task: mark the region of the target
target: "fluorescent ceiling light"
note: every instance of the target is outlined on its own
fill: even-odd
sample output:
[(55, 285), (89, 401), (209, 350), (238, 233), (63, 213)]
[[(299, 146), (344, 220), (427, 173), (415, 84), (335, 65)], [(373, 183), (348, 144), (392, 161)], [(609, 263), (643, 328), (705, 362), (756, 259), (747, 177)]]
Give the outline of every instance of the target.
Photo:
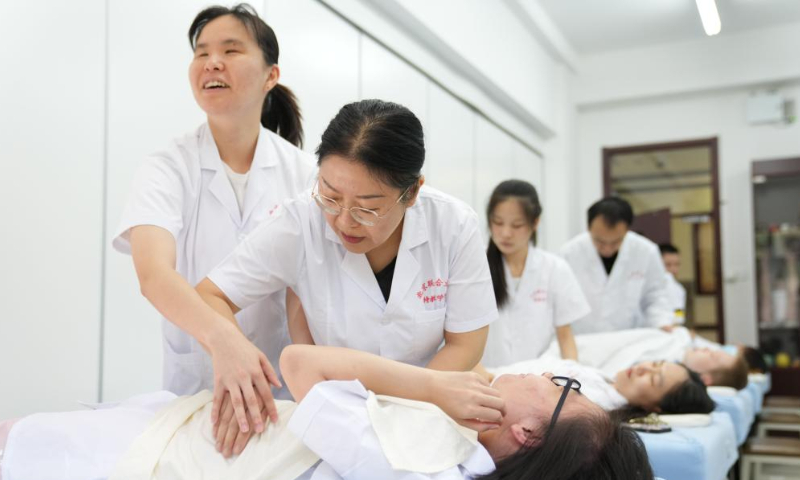
[(715, 0), (696, 0), (697, 7), (700, 15), (705, 32), (709, 36), (717, 35), (721, 30), (721, 23), (716, 5)]

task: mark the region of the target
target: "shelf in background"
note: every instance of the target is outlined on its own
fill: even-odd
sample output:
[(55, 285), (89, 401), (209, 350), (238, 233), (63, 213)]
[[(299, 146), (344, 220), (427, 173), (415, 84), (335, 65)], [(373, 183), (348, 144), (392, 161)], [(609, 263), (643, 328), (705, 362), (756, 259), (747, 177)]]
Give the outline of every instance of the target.
[(759, 330), (791, 330), (800, 328), (800, 323), (759, 323)]

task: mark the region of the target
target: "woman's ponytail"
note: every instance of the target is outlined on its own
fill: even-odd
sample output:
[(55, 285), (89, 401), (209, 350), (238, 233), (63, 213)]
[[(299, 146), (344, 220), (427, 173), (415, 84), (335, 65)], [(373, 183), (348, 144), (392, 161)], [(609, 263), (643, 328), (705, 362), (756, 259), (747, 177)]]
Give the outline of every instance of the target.
[(261, 124), (266, 128), (276, 133), (286, 140), (299, 148), (302, 148), (303, 138), (302, 115), (294, 93), (287, 87), (278, 83), (268, 94), (265, 99), (261, 117)]

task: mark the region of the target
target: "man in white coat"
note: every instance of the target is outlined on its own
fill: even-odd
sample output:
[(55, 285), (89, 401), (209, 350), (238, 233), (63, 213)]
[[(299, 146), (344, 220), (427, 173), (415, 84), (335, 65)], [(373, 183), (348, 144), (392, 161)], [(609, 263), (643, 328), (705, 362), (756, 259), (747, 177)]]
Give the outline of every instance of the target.
[(666, 272), (666, 285), (668, 299), (671, 310), (674, 312), (674, 325), (683, 325), (685, 322), (685, 316), (687, 297), (687, 292), (685, 288), (677, 279), (678, 274), (680, 267), (680, 254), (678, 248), (669, 243), (659, 244), (659, 247)]
[(629, 202), (617, 197), (605, 197), (588, 209), (588, 231), (578, 235), (563, 246), (560, 253), (572, 268), (591, 307), (591, 313), (572, 324), (573, 332), (582, 334), (645, 327), (662, 328), (673, 324), (674, 313), (670, 311), (666, 291), (666, 274), (657, 245), (643, 236), (629, 230), (634, 215)]

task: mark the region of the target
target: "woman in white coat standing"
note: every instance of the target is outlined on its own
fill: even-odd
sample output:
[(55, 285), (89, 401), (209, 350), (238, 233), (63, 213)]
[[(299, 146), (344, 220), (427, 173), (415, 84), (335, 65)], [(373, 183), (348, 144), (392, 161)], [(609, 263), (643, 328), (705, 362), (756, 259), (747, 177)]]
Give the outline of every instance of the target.
[[(240, 5), (232, 8), (212, 7), (199, 12), (188, 33), (194, 56), (189, 68), (189, 80), (196, 102), (207, 115), (206, 123), (145, 160), (138, 171), (113, 244), (118, 251), (132, 254), (142, 293), (164, 317), (164, 388), (181, 395), (213, 387), (213, 372), (210, 355), (217, 348), (212, 339), (198, 337), (193, 330), (199, 324), (178, 314), (185, 304), (206, 306), (193, 287), (202, 279), (284, 200), (310, 187), (314, 173), (313, 158), (296, 147), (302, 143), (301, 117), (292, 91), (279, 84), (278, 45), (274, 32), (248, 5)], [(288, 341), (285, 310), (285, 291), (280, 290), (239, 312), (232, 324), (242, 337), (248, 339), (255, 350), (275, 362)], [(270, 370), (269, 377), (277, 385), (277, 375)]]
[(590, 312), (588, 304), (573, 273), (567, 263), (559, 257), (535, 247), (535, 239), (542, 209), (535, 187), (529, 183), (521, 180), (508, 180), (499, 184), (492, 193), (487, 209), (487, 213), (491, 236), (487, 253), (500, 319), (491, 325), (482, 364), (489, 367), (497, 367), (536, 358), (547, 349), (554, 336), (558, 339), (562, 358), (577, 360), (578, 353), (570, 324)]
[[(463, 202), (425, 186), (421, 172), (425, 155), (422, 125), (406, 107), (378, 100), (366, 100), (345, 105), (327, 127), (318, 149), (319, 180), (311, 193), (286, 202), (198, 285), (197, 290), (213, 309), (189, 304), (180, 312), (187, 322), (196, 321), (200, 338), (213, 338), (232, 347), (212, 352), (217, 382), (212, 416), (216, 422), (223, 396), (229, 391), (233, 409), (223, 409), (223, 413), (234, 411), (240, 427), (248, 428), (246, 411), (259, 412), (258, 398), (265, 399), (267, 411), (275, 411), (264, 376), (266, 366), (261, 358), (251, 355), (247, 340), (227, 327), (236, 312), (290, 286), (301, 299), (307, 321), (301, 329), (293, 329), (292, 340), (358, 349), (403, 362), (441, 370), (471, 370), (482, 356), (489, 324), (498, 317), (476, 212)], [(480, 420), (499, 423), (501, 413), (494, 417)], [(305, 330), (305, 339), (294, 333)]]

